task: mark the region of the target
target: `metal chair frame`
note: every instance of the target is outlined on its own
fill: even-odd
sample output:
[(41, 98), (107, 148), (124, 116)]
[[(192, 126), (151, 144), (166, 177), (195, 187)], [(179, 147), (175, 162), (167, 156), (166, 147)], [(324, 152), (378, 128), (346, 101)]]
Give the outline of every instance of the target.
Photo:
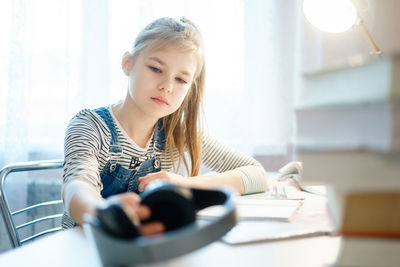
[(26, 242), (47, 234), (61, 230), (61, 227), (57, 227), (49, 229), (33, 235), (21, 240), (17, 231), (23, 228), (44, 221), (60, 218), (62, 214), (51, 215), (39, 218), (16, 226), (13, 219), (13, 216), (41, 207), (61, 204), (63, 200), (56, 200), (39, 203), (13, 212), (10, 209), (4, 188), (6, 179), (9, 174), (15, 172), (32, 171), (63, 168), (63, 160), (44, 160), (42, 161), (35, 161), (16, 163), (7, 165), (0, 170), (0, 209), (2, 213), (11, 243), (14, 248), (20, 246)]

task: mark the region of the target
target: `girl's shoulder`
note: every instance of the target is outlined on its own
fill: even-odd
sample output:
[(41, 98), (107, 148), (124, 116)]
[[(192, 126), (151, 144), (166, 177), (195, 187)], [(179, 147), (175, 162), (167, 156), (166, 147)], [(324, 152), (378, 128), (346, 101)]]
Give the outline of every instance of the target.
[[(86, 108), (81, 110), (73, 116), (69, 123), (69, 127), (74, 127), (78, 126), (81, 128), (89, 128), (98, 130), (99, 132), (104, 134), (109, 135), (109, 130), (105, 123), (98, 113), (93, 109), (90, 109)], [(110, 107), (104, 107), (107, 109)]]
[[(79, 111), (79, 112), (75, 114), (71, 120), (81, 120), (79, 119), (85, 120), (92, 121), (96, 123), (104, 123), (103, 119), (101, 117), (98, 112), (95, 111), (100, 110), (100, 108), (94, 109), (90, 109), (86, 108)], [(102, 110), (105, 110), (109, 111), (110, 106), (105, 106), (107, 107), (101, 107)]]
[(81, 110), (73, 116), (72, 120), (77, 119), (90, 119), (93, 114), (94, 116), (94, 111), (90, 109), (86, 108)]
[[(95, 110), (96, 109), (91, 109), (85, 108), (76, 113), (72, 119), (81, 118), (85, 118), (83, 119), (89, 118), (89, 119), (97, 116), (98, 118), (98, 115)], [(106, 107), (107, 109), (109, 108), (107, 107)]]

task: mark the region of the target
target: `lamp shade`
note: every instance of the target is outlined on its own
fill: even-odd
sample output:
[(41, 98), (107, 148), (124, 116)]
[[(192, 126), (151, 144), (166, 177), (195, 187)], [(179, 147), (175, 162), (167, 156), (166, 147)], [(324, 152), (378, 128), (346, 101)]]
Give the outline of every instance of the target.
[(343, 32), (347, 30), (353, 26), (356, 22), (357, 18), (357, 14), (356, 9), (353, 4), (350, 0), (303, 0), (303, 12), (306, 18), (312, 25), (321, 30), (327, 32), (336, 33)]

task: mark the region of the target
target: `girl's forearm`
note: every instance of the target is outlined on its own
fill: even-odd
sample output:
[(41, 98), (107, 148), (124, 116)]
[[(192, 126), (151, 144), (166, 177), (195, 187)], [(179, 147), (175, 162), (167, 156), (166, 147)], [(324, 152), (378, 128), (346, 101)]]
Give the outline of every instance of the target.
[(188, 180), (188, 185), (192, 187), (203, 188), (216, 188), (224, 186), (228, 186), (232, 188), (240, 194), (245, 194), (245, 188), (242, 177), (239, 172), (234, 170), (231, 170), (226, 172), (210, 175), (191, 177)]
[(68, 197), (69, 203), (69, 211), (71, 216), (76, 223), (80, 225), (83, 223), (83, 215), (86, 213), (93, 215), (97, 214), (96, 213), (96, 209), (103, 201), (103, 199), (99, 193), (89, 185), (82, 181), (71, 181), (65, 189), (64, 194), (67, 197), (64, 197), (64, 202)]

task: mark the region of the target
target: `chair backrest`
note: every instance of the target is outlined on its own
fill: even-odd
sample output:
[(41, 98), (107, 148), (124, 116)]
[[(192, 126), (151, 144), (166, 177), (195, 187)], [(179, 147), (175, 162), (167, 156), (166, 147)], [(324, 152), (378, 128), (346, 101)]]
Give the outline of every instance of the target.
[(11, 211), (5, 190), (5, 181), (9, 174), (16, 172), (23, 172), (41, 170), (46, 170), (62, 168), (63, 164), (63, 160), (45, 160), (43, 161), (36, 161), (8, 164), (0, 170), (0, 207), (10, 239), (13, 247), (21, 246), (24, 243), (46, 234), (61, 230), (61, 226), (51, 228), (29, 236), (21, 240), (19, 233), (20, 230), (29, 226), (35, 225), (45, 221), (54, 220), (61, 217), (61, 213), (49, 215), (37, 218), (21, 224), (16, 225), (14, 216), (30, 212), (39, 208), (57, 205), (62, 205), (62, 200), (58, 199), (39, 203), (15, 211)]

